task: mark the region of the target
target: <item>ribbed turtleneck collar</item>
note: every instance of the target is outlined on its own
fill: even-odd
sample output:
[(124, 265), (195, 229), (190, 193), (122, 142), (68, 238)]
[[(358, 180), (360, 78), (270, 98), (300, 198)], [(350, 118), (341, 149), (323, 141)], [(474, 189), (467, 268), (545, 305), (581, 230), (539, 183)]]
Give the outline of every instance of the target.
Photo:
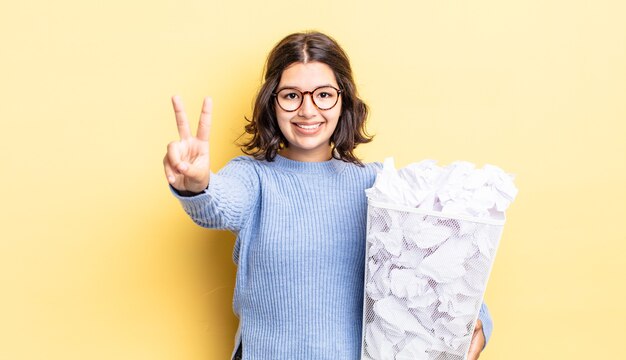
[(268, 163), (268, 165), (274, 167), (290, 171), (307, 174), (336, 174), (342, 171), (346, 167), (347, 163), (343, 161), (334, 158), (328, 161), (316, 162), (305, 162), (292, 160), (277, 154), (273, 161)]

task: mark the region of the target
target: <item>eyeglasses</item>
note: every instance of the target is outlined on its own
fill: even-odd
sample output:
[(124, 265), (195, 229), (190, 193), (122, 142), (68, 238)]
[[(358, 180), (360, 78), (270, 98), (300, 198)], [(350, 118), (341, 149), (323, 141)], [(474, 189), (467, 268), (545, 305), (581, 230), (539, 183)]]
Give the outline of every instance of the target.
[(312, 103), (320, 110), (328, 110), (334, 107), (338, 102), (339, 96), (343, 91), (331, 86), (323, 86), (317, 88), (312, 91), (307, 91), (303, 92), (293, 88), (285, 88), (273, 94), (280, 108), (288, 112), (294, 112), (300, 108), (304, 100), (304, 96), (308, 94), (311, 95)]

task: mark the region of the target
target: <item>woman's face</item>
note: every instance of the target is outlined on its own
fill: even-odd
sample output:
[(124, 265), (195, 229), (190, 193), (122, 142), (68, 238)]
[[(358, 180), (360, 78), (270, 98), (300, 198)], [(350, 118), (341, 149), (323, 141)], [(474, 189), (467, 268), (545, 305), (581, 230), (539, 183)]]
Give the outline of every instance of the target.
[[(282, 150), (280, 154), (290, 159), (299, 161), (316, 162), (329, 160), (331, 156), (330, 138), (336, 128), (342, 107), (341, 95), (335, 106), (328, 110), (319, 110), (312, 100), (312, 95), (305, 93), (302, 105), (296, 111), (287, 112), (275, 103), (276, 115), (279, 127), (288, 142), (288, 147)], [(319, 62), (299, 63), (291, 65), (284, 70), (276, 92), (286, 88), (296, 89), (301, 92), (312, 91), (320, 87), (327, 86), (339, 88), (333, 71), (328, 65)]]

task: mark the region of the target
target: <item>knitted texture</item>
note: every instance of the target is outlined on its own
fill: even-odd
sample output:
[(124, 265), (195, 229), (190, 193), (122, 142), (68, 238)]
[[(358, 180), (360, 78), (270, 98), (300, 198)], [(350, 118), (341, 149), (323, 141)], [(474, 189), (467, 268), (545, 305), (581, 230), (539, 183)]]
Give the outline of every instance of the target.
[[(234, 298), (234, 309), (240, 320), (237, 343), (243, 342), (243, 360), (287, 359), (310, 360), (337, 359), (360, 360), (367, 201), (364, 190), (372, 186), (380, 164), (367, 164), (361, 167), (335, 159), (324, 162), (297, 162), (278, 155), (273, 162), (260, 161), (244, 156), (235, 158), (216, 174), (211, 174), (209, 187), (201, 194), (191, 197), (182, 197), (172, 190), (194, 222), (204, 227), (230, 230), (237, 235), (232, 259), (238, 265)], [(487, 309), (483, 306), (480, 316), (486, 337), (490, 337), (492, 325)]]

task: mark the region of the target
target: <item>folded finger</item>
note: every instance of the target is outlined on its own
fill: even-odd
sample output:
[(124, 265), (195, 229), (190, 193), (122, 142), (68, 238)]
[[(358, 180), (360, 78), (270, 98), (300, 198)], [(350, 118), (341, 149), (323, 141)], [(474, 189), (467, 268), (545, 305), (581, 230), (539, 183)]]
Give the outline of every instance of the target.
[(168, 145), (166, 157), (169, 163), (173, 170), (177, 173), (182, 173), (187, 170), (188, 166), (184, 160), (182, 154), (180, 142), (172, 142)]
[(173, 185), (176, 181), (176, 175), (170, 164), (166, 156), (164, 159), (164, 170), (166, 178), (169, 184)]
[(195, 182), (204, 184), (205, 180), (208, 179), (208, 171), (206, 167), (203, 167), (197, 164), (190, 164), (185, 172), (185, 176)]

